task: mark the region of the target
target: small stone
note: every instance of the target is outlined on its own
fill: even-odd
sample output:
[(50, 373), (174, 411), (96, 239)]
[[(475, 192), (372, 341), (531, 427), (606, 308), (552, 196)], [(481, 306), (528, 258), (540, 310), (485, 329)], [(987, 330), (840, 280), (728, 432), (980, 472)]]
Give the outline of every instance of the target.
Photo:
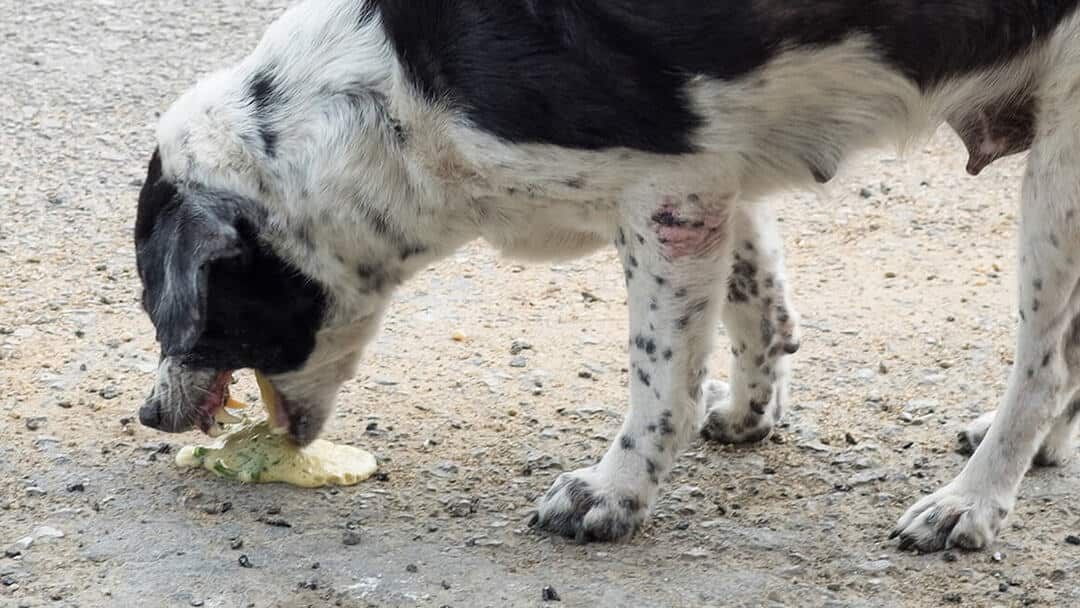
[(553, 587), (549, 586), (545, 586), (542, 590), (542, 600), (545, 602), (561, 602), (561, 598), (557, 592)]
[(869, 199), (873, 196), (873, 192), (868, 188), (864, 187), (859, 190), (859, 196), (865, 199)]
[(943, 596), (943, 600), (947, 603), (951, 603), (958, 604), (962, 602), (962, 596), (958, 593), (948, 593)]
[(845, 432), (845, 440), (848, 445), (853, 445), (853, 446), (858, 444), (858, 440), (849, 432)]
[(418, 571), (418, 566), (414, 564), (408, 564), (406, 567), (406, 571), (410, 573), (417, 573)]
[(25, 419), (25, 425), (28, 430), (32, 431), (36, 431), (46, 425), (47, 418), (43, 416), (37, 417), (29, 417)]
[(444, 580), (442, 581), (441, 582), (441, 586), (444, 590), (448, 590), (451, 589), (451, 584)]
[(952, 553), (947, 552), (942, 555), (942, 560), (946, 562), (953, 562), (957, 561), (956, 555)]
[(116, 387), (110, 386), (104, 388), (100, 390), (100, 395), (103, 399), (108, 400), (114, 399), (120, 395), (119, 391)]
[(459, 331), (455, 331), (451, 336), (453, 341), (458, 342), (463, 342), (467, 340), (467, 336), (463, 333)]
[(701, 547), (685, 551), (681, 555), (682, 558), (690, 560), (699, 560), (707, 558), (712, 554), (707, 550)]
[(360, 544), (362, 540), (360, 530), (346, 530), (343, 535), (342, 542), (345, 546), (355, 546)]
[(885, 278), (896, 278), (898, 274), (892, 271), (887, 271), (883, 274)]
[(191, 599), (190, 601), (190, 605), (194, 607), (200, 607), (204, 606), (204, 601), (201, 599)]
[(47, 495), (47, 491), (42, 488), (35, 486), (31, 486), (26, 489), (26, 495), (30, 497), (42, 497)]
[(82, 482), (78, 482), (70, 484), (66, 487), (66, 491), (70, 493), (81, 492), (85, 492), (85, 484)]
[(1003, 593), (1008, 591), (1009, 589), (1009, 584), (1004, 582), (1000, 582), (998, 586), (998, 591)]
[(233, 550), (238, 550), (242, 548), (244, 544), (243, 539), (239, 538), (235, 538), (230, 541), (230, 548)]
[(239, 565), (244, 568), (252, 568), (254, 567), (249, 558), (246, 554), (239, 555), (238, 561)]
[(1074, 535), (1068, 535), (1065, 539), (1065, 543), (1067, 544), (1080, 546), (1080, 536)]
[(511, 361), (509, 365), (514, 368), (523, 368), (527, 366), (527, 359), (523, 356), (515, 356)]
[(48, 526), (38, 526), (33, 530), (32, 535), (35, 541), (63, 538), (65, 535), (62, 531), (56, 528)]
[(1000, 552), (995, 552), (992, 556), (993, 561), (998, 562), (1002, 562), (1004, 559), (1004, 555)]
[(475, 508), (471, 500), (461, 499), (448, 505), (447, 509), (451, 516), (457, 518), (462, 518), (467, 517), (475, 511)]
[(884, 375), (888, 373), (888, 369), (885, 363), (884, 362), (880, 362), (879, 364), (878, 371), (880, 374)]
[(521, 340), (514, 340), (511, 345), (510, 352), (513, 355), (519, 355), (522, 351), (527, 350), (532, 350), (533, 346), (529, 343)]
[(587, 370), (582, 370), (578, 372), (578, 377), (584, 379), (589, 379), (593, 378), (593, 373)]
[(885, 572), (893, 568), (892, 562), (886, 559), (880, 559), (862, 564), (857, 568), (864, 573), (876, 574)]

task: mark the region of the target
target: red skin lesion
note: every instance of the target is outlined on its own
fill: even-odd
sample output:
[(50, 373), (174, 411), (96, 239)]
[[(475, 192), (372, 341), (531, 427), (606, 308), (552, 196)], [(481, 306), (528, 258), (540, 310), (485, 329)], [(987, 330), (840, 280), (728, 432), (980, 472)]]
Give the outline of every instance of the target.
[(732, 197), (728, 196), (717, 197), (712, 201), (703, 201), (698, 195), (692, 194), (686, 197), (686, 203), (680, 203), (675, 196), (666, 195), (661, 198), (661, 204), (652, 217), (655, 231), (669, 258), (698, 257), (711, 252), (727, 238), (726, 226), (731, 214), (730, 203)]

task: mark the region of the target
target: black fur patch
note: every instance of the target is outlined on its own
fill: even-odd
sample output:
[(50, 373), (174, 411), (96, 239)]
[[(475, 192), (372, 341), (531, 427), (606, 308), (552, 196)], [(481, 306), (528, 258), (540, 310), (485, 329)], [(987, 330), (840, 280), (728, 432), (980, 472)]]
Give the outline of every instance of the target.
[(268, 116), (273, 107), (280, 102), (280, 94), (273, 81), (272, 71), (268, 68), (255, 73), (250, 86), (250, 92), (255, 109), (255, 118), (258, 123), (260, 136), (266, 154), (271, 157), (275, 156), (279, 134), (271, 127), (272, 122)]
[[(1076, 7), (1078, 0), (959, 0), (929, 2), (917, 0), (821, 0), (814, 2), (763, 0), (369, 0), (377, 5), (395, 50), (421, 92), (428, 98), (449, 101), (479, 128), (511, 142), (537, 142), (590, 150), (621, 146), (654, 152), (677, 154), (692, 151), (692, 135), (702, 121), (690, 108), (685, 85), (696, 74), (730, 81), (760, 67), (784, 48), (833, 45), (855, 34), (867, 34), (888, 61), (924, 89), (953, 75), (999, 64), (1048, 35)], [(819, 180), (828, 178), (828, 168), (812, 167)]]

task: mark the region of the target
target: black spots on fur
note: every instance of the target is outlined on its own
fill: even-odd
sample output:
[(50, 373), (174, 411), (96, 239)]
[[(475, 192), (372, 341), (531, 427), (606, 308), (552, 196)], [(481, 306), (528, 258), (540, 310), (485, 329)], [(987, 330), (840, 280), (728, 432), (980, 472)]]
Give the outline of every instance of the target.
[(687, 202), (693, 205), (696, 205), (700, 204), (701, 200), (699, 195), (695, 193), (692, 193), (687, 196)]
[(649, 307), (651, 311), (657, 311), (659, 308), (658, 302), (655, 298), (651, 298)]
[[(770, 358), (774, 358), (779, 356), (782, 349), (784, 345), (778, 343), (771, 346), (767, 353)], [(767, 323), (767, 320), (763, 320), (763, 323)]]
[(1042, 290), (1043, 286), (1043, 282), (1041, 278), (1037, 278), (1033, 280), (1032, 285), (1035, 290), (1038, 291)]
[(619, 500), (619, 505), (624, 511), (635, 512), (642, 510), (642, 504), (637, 498), (631, 497), (624, 497)]
[(382, 266), (369, 264), (359, 264), (356, 269), (356, 273), (361, 282), (361, 291), (364, 293), (379, 293), (387, 288), (397, 286), (401, 281), (400, 272), (388, 269)]
[(1045, 368), (1046, 367), (1048, 366), (1051, 360), (1052, 353), (1048, 352), (1044, 354), (1044, 356), (1041, 363), (1041, 367)]
[(1054, 248), (1059, 248), (1060, 244), (1057, 236), (1053, 233), (1052, 232), (1049, 236), (1049, 241)]
[(760, 368), (764, 366), (766, 361), (766, 359), (764, 355), (758, 355), (755, 359), (754, 364), (755, 366)]
[(753, 243), (750, 241), (745, 241), (743, 245), (744, 249), (751, 252), (755, 251), (755, 247)]
[[(751, 399), (749, 402), (749, 407), (751, 412), (759, 416), (764, 415), (766, 411), (767, 402)], [(756, 424), (756, 418), (755, 421)]]
[(767, 275), (763, 281), (763, 284), (766, 289), (770, 289), (774, 288), (776, 282), (774, 275)]
[(627, 243), (625, 232), (620, 226), (617, 230), (617, 239), (616, 241), (619, 246), (625, 247)]
[(659, 389), (655, 388), (653, 390), (654, 397), (658, 400), (662, 399), (661, 398), (661, 395)]
[(637, 334), (634, 339), (633, 342), (636, 348), (650, 355), (654, 354), (656, 350), (655, 338), (647, 338), (641, 334)]
[(634, 277), (634, 272), (630, 269), (626, 269), (625, 272), (625, 278), (628, 283), (632, 281)]
[(727, 298), (730, 303), (744, 303), (749, 301), (747, 294), (743, 291), (739, 282), (733, 280), (729, 282), (729, 286)]
[(656, 433), (658, 429), (656, 424), (649, 424), (646, 428), (649, 433)]
[(677, 329), (681, 330), (685, 330), (689, 326), (690, 320), (690, 315), (684, 315), (677, 320), (676, 325)]
[(1028, 369), (1027, 367), (1026, 374), (1027, 378), (1033, 378), (1035, 371), (1034, 369), (1029, 367)]
[(1037, 312), (1039, 310), (1040, 306), (1040, 302), (1038, 299), (1034, 299), (1033, 302), (1032, 306), (1032, 310), (1033, 312)]
[(1019, 315), (1021, 322), (1026, 321), (1026, 316), (1023, 309), (1019, 309)]
[(666, 284), (666, 280), (664, 277), (658, 276), (654, 276), (655, 281), (658, 286), (663, 286)]
[(647, 387), (651, 386), (651, 376), (640, 367), (636, 369), (638, 380)]
[(665, 208), (659, 211), (652, 216), (652, 221), (660, 226), (671, 227), (683, 226), (686, 222), (675, 215), (673, 210)]
[(620, 439), (620, 445), (623, 450), (631, 450), (635, 449), (635, 442), (633, 438), (628, 435), (623, 435)]
[(762, 317), (760, 324), (760, 328), (762, 344), (767, 347), (773, 342), (776, 334), (775, 326), (771, 320), (766, 317)]
[(631, 267), (634, 268), (638, 267), (638, 262), (635, 256), (629, 254), (628, 258), (628, 262)]
[(665, 361), (669, 361), (673, 358), (673, 353), (672, 349), (668, 348), (663, 351), (662, 356)]
[(673, 295), (677, 298), (684, 298), (688, 295), (688, 290), (685, 288), (681, 288), (677, 290), (676, 290)]
[(673, 414), (671, 410), (665, 410), (661, 415), (658, 424), (659, 431), (663, 435), (672, 435), (676, 432), (671, 421)]
[(653, 484), (658, 484), (659, 480), (658, 469), (656, 463), (651, 459), (646, 459), (646, 471), (649, 476), (650, 480)]
[(249, 91), (255, 111), (255, 120), (258, 126), (259, 136), (263, 143), (263, 148), (268, 157), (272, 157), (276, 155), (279, 134), (272, 127), (273, 122), (270, 116), (275, 106), (280, 105), (282, 100), (280, 92), (274, 82), (274, 66), (268, 66), (257, 72), (253, 77), (250, 84)]
[(399, 250), (399, 260), (403, 262), (415, 256), (422, 255), (428, 252), (428, 248), (421, 245), (406, 245)]

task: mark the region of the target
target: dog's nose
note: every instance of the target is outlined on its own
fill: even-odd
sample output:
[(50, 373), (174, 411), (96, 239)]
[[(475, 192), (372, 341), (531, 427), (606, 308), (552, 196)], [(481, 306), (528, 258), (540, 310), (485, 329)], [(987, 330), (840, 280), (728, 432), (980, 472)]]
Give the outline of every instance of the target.
[(152, 396), (139, 408), (139, 420), (142, 425), (154, 429), (161, 430), (162, 416), (162, 406), (161, 401), (157, 398)]

